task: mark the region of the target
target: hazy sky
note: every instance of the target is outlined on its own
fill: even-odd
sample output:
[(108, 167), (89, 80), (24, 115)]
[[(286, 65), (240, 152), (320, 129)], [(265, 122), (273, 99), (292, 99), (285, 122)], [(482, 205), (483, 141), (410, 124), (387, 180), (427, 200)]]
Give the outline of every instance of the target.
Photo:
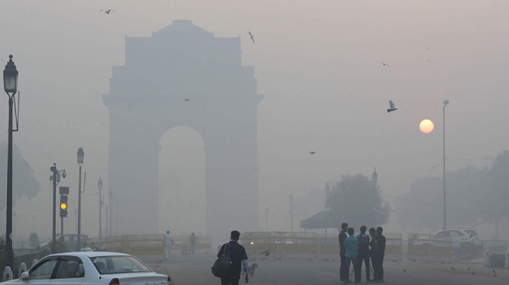
[[(12, 53), (19, 72), (19, 89), (21, 93), (21, 123), (19, 133), (15, 133), (14, 140), (25, 158), (36, 172), (42, 188), (40, 195), (31, 201), (22, 201), (14, 208), (16, 215), (15, 231), (31, 231), (33, 226), (48, 236), (50, 232), (50, 201), (49, 168), (54, 161), (70, 175), (61, 184), (77, 188), (76, 150), (81, 146), (86, 150), (84, 168), (87, 172), (87, 191), (83, 199), (91, 213), (97, 217), (97, 179), (102, 176), (107, 190), (108, 112), (101, 95), (109, 93), (112, 66), (124, 64), (124, 37), (146, 37), (179, 19), (187, 19), (218, 37), (242, 37), (243, 65), (254, 66), (259, 93), (266, 95), (258, 109), (258, 124), (260, 215), (263, 222), (265, 207), (271, 209), (271, 229), (289, 230), (288, 197), (292, 192), (297, 200), (315, 187), (322, 187), (326, 181), (339, 178), (341, 174), (371, 173), (376, 166), (385, 199), (392, 201), (398, 194), (408, 192), (412, 182), (421, 177), (441, 175), (442, 166), (429, 170), (442, 161), (442, 101), (450, 100), (446, 114), (448, 168), (452, 170), (469, 166), (490, 166), (495, 156), (507, 147), (509, 136), (507, 124), (509, 43), (507, 36), (509, 1), (436, 0), (410, 1), (242, 0), (88, 1), (0, 1), (0, 58), (5, 62)], [(6, 95), (0, 117), (0, 139), (6, 140), (8, 104)], [(435, 121), (435, 130), (428, 136), (419, 132), (418, 123), (427, 118)], [(96, 235), (97, 227), (87, 220), (82, 231)], [(388, 100), (393, 100), (399, 110), (387, 115)], [(188, 136), (196, 140), (197, 135), (190, 131), (184, 131), (180, 143)], [(116, 11), (107, 15), (98, 10), (112, 8)], [(249, 41), (248, 30), (254, 34), (256, 44)]]

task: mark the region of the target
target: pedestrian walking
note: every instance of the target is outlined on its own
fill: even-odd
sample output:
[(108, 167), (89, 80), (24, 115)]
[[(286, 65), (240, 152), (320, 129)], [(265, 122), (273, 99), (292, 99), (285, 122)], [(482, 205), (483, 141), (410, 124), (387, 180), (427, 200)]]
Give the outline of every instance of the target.
[(349, 274), (350, 266), (351, 263), (354, 270), (355, 276), (355, 283), (359, 283), (360, 281), (360, 273), (358, 265), (357, 267), (358, 247), (358, 239), (354, 234), (354, 229), (352, 228), (348, 228), (348, 232), (349, 236), (345, 241), (344, 243), (345, 247), (345, 254), (347, 265), (347, 280), (348, 282), (350, 278)]
[(360, 276), (361, 274), (361, 268), (363, 263), (364, 263), (366, 272), (366, 280), (370, 282), (370, 252), (369, 254), (370, 239), (369, 235), (366, 234), (366, 230), (367, 230), (366, 226), (361, 226), (360, 229), (360, 233), (357, 237), (358, 241), (358, 252), (357, 269), (359, 273)]
[(194, 231), (190, 236), (190, 248), (189, 253), (190, 255), (194, 255), (195, 248), (197, 237), (196, 238)]
[(224, 254), (228, 254), (230, 261), (230, 265), (227, 276), (221, 277), (221, 285), (238, 285), (239, 283), (242, 268), (244, 268), (245, 276), (245, 282), (248, 283), (249, 279), (248, 259), (247, 254), (244, 247), (238, 243), (238, 241), (241, 233), (235, 230), (231, 232), (231, 239), (229, 243), (223, 244), (219, 251), (217, 255), (219, 257)]
[(378, 283), (383, 283), (384, 281), (384, 275), (383, 264), (385, 252), (386, 242), (386, 238), (383, 236), (382, 231), (383, 233), (383, 229), (382, 227), (378, 227), (376, 231), (375, 240), (375, 244), (376, 250), (375, 250), (373, 258), (374, 262), (373, 266), (375, 271), (375, 282)]
[(347, 237), (346, 233), (348, 228), (348, 224), (346, 223), (342, 223), (341, 228), (341, 230), (338, 237), (339, 241), (340, 253), (340, 283), (347, 283), (348, 281), (348, 267), (345, 255), (346, 250), (345, 249), (344, 241), (345, 241)]
[(165, 249), (165, 259), (168, 260), (169, 260), (170, 254), (171, 254), (171, 250), (174, 244), (174, 242), (169, 230), (167, 230), (165, 236), (165, 245), (164, 243)]

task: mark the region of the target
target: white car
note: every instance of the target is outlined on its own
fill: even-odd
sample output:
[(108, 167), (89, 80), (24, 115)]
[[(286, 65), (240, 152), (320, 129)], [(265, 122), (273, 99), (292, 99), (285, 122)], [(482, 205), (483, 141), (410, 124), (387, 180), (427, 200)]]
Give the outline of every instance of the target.
[(141, 261), (130, 255), (121, 253), (89, 251), (85, 252), (72, 252), (48, 255), (39, 261), (27, 271), (21, 274), (19, 279), (3, 282), (2, 285), (68, 285), (78, 285), (83, 284), (120, 285), (124, 284), (137, 285), (172, 285), (171, 280), (169, 276), (156, 273)]
[(455, 228), (453, 229), (447, 229), (441, 230), (437, 232), (433, 235), (433, 238), (438, 239), (451, 240), (451, 248), (454, 250), (459, 250), (464, 245), (469, 245), (475, 247), (481, 247), (481, 242), (479, 239), (476, 231), (472, 229)]

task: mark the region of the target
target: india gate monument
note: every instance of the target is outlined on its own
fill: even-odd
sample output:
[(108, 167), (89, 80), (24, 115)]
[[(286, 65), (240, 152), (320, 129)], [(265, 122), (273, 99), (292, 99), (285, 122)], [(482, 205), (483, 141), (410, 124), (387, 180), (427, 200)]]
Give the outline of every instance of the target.
[[(217, 37), (187, 20), (178, 20), (147, 37), (125, 37), (125, 66), (113, 66), (109, 94), (103, 95), (104, 104), (109, 108), (110, 120), (110, 132), (108, 172), (109, 187), (115, 198), (118, 234), (146, 234), (163, 233), (166, 229), (159, 228), (159, 220), (166, 218), (159, 216), (159, 191), (160, 139), (167, 131), (177, 127), (191, 128), (201, 136), (204, 145), (205, 167), (205, 214), (206, 234), (212, 236), (215, 243), (228, 239), (230, 231), (234, 229), (242, 231), (259, 229), (258, 200), (257, 124), (257, 106), (264, 97), (258, 93), (253, 67), (241, 65), (241, 37), (225, 38)], [(177, 217), (186, 220), (187, 216)]]

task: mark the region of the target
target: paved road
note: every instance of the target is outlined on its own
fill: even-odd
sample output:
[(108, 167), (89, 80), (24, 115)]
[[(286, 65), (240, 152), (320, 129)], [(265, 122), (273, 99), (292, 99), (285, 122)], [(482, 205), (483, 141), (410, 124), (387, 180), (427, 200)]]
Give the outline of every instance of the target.
[[(393, 262), (385, 265), (385, 278), (387, 284), (424, 284), (428, 285), (455, 284), (467, 285), (472, 284), (485, 285), (509, 284), (509, 270), (497, 269), (497, 277), (493, 276), (492, 270), (479, 264), (440, 264), (412, 262)], [(249, 283), (266, 285), (273, 284), (277, 285), (314, 284), (338, 284), (338, 274), (339, 263), (311, 261), (255, 261), (259, 266), (256, 271), (254, 277)], [(219, 280), (211, 274), (210, 268), (215, 260), (214, 256), (173, 257), (169, 263), (154, 263), (150, 264), (153, 269), (160, 273), (169, 274), (176, 285), (195, 284), (220, 284)], [(368, 284), (363, 279), (362, 283)], [(471, 267), (470, 272), (467, 267)], [(473, 270), (475, 275), (471, 274)], [(407, 270), (406, 274), (403, 269)]]

